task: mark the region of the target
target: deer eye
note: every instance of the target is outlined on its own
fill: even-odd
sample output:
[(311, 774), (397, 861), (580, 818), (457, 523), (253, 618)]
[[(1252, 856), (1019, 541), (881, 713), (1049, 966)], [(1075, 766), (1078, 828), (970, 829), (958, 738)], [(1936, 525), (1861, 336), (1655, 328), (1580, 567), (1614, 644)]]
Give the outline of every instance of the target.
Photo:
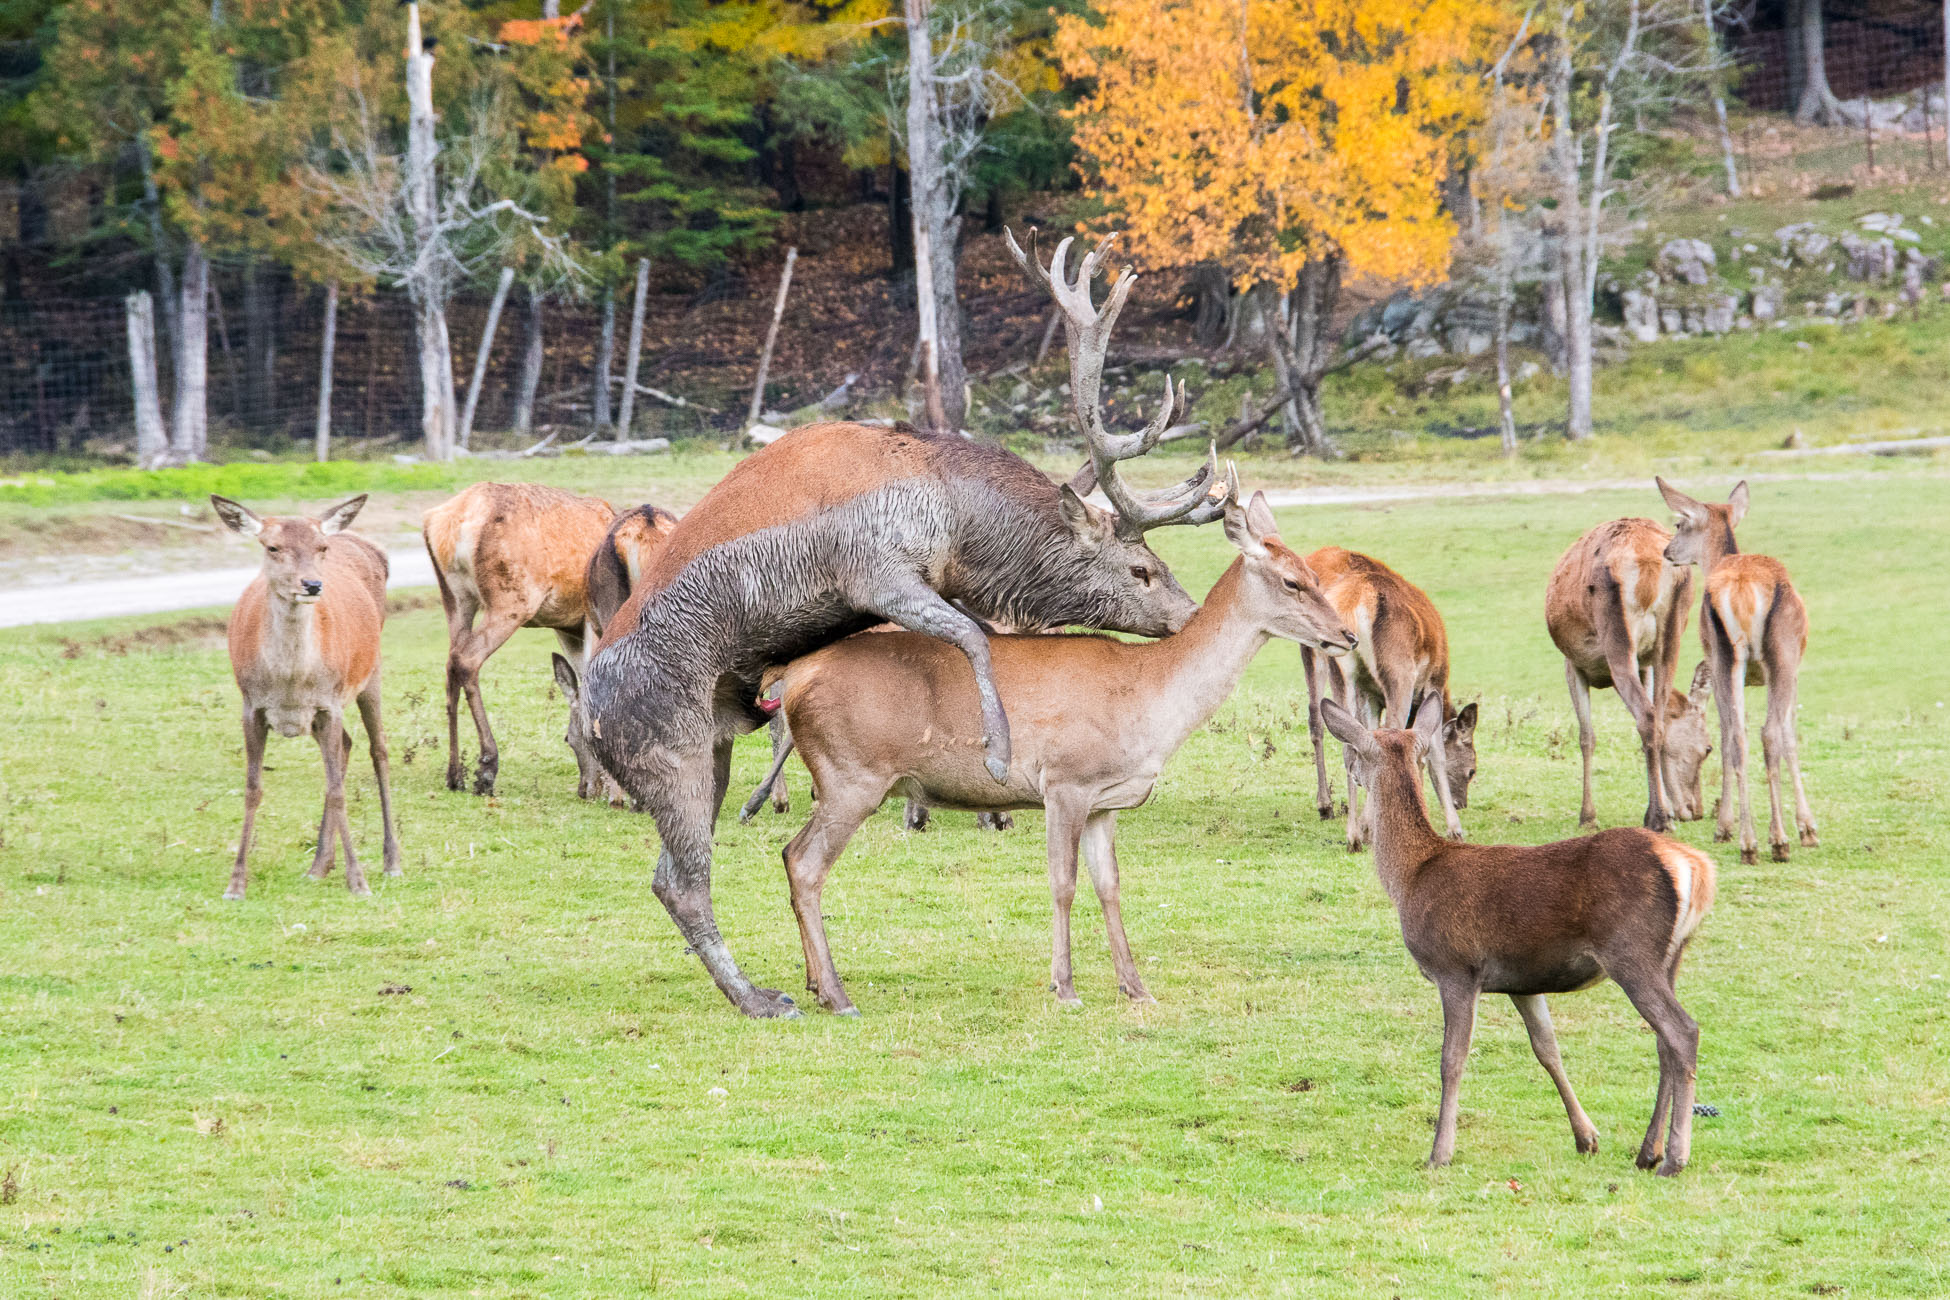
[(267, 545), (266, 550), (268, 554), (279, 554), (281, 551), (281, 547), (274, 545)]
[(1135, 579), (1148, 586), (1151, 580), (1150, 570), (1143, 566), (1132, 566), (1129, 571)]
[(1301, 590), (1300, 584), (1295, 580), (1291, 578), (1283, 578), (1283, 584), (1287, 590), (1297, 593)]

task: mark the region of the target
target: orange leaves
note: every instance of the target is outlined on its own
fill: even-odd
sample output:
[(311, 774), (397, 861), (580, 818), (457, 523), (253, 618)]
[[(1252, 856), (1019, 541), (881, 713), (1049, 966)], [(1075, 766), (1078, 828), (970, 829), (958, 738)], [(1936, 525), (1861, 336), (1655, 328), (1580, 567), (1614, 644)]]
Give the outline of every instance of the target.
[(1351, 271), (1395, 279), (1428, 280), (1444, 271), (1455, 226), (1442, 208), (1440, 190), (1463, 133), (1481, 113), (1480, 59), (1506, 17), (1490, 0), (1099, 0), (1097, 23), (1077, 16), (1060, 19), (1055, 50), (1066, 74), (1093, 86), (1075, 108), (1077, 146), (1108, 207), (1123, 224), (1133, 255), (1156, 266), (1218, 261), (1242, 282), (1291, 286), (1308, 260), (1333, 252), (1345, 258)]
[(570, 50), (581, 25), (581, 14), (573, 13), (564, 17), (529, 20), (519, 19), (504, 20), (498, 37), (503, 43), (528, 47), (546, 47), (565, 52)]

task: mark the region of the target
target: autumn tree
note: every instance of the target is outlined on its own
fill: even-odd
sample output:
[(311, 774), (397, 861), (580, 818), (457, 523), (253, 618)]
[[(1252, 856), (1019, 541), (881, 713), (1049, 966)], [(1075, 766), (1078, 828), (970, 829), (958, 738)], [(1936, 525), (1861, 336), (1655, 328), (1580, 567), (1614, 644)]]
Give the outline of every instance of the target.
[(1482, 114), (1485, 55), (1507, 15), (1485, 0), (1102, 0), (1096, 17), (1061, 20), (1055, 45), (1064, 71), (1090, 87), (1075, 107), (1075, 141), (1083, 167), (1138, 260), (1161, 268), (1217, 263), (1258, 303), (1276, 383), (1288, 396), (1288, 437), (1296, 446), (1321, 453), (1331, 449), (1318, 393), (1335, 351), (1331, 325), (1343, 277), (1352, 274), (1411, 283), (1432, 282), (1446, 271), (1456, 227), (1442, 197), (1464, 133)]

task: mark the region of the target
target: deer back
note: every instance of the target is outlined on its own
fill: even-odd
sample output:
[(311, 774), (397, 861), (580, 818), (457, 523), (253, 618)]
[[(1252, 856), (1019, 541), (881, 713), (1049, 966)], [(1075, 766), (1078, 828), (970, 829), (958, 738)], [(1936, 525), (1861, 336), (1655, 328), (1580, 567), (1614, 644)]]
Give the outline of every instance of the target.
[(535, 609), (527, 625), (568, 629), (579, 628), (587, 617), (587, 563), (616, 513), (606, 502), (540, 484), (479, 483), (427, 512), (423, 525), (429, 553), (450, 586), (473, 591), (486, 609), (517, 607)]
[(1546, 593), (1546, 625), (1556, 646), (1594, 686), (1610, 686), (1610, 675), (1601, 646), (1598, 621), (1604, 613), (1603, 597), (1615, 590), (1641, 661), (1656, 651), (1660, 631), (1675, 617), (1683, 624), (1689, 613), (1690, 573), (1665, 561), (1664, 551), (1672, 535), (1653, 520), (1635, 517), (1611, 521), (1591, 529), (1568, 548), (1553, 571)]

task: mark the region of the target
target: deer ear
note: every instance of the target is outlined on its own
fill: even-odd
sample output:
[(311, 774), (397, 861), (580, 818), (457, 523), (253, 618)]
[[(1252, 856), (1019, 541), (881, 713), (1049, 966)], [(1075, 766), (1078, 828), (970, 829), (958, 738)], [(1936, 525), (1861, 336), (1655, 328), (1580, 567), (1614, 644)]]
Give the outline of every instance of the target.
[(1479, 713), (1477, 702), (1472, 701), (1460, 710), (1450, 724), (1455, 733), (1461, 735), (1472, 735), (1477, 725)]
[(1364, 757), (1372, 757), (1376, 751), (1371, 731), (1334, 699), (1322, 700), (1321, 713), (1323, 722), (1332, 735)]
[(1729, 522), (1730, 526), (1737, 526), (1747, 512), (1750, 504), (1748, 484), (1743, 480), (1736, 484), (1729, 497), (1730, 517)]
[[(1256, 559), (1266, 558), (1268, 552), (1254, 526), (1251, 507), (1243, 504), (1234, 497), (1229, 497), (1226, 503), (1223, 518), (1224, 532), (1229, 541), (1246, 556)], [(1255, 496), (1255, 502), (1263, 505), (1263, 496)]]
[(1064, 484), (1059, 491), (1059, 513), (1065, 525), (1078, 537), (1087, 539), (1100, 536), (1103, 530), (1095, 513), (1072, 484)]
[(367, 501), (367, 494), (360, 494), (330, 508), (321, 515), (318, 521), (321, 532), (330, 535), (338, 533), (348, 527)]
[(1702, 660), (1696, 668), (1689, 694), (1692, 703), (1703, 706), (1710, 693), (1711, 671), (1709, 661)]
[(560, 652), (551, 655), (554, 680), (573, 709), (577, 703), (579, 692), (579, 680), (572, 664)]
[(1098, 476), (1094, 460), (1086, 460), (1069, 480), (1067, 486), (1079, 496), (1087, 496), (1098, 487)]
[(1695, 524), (1704, 519), (1706, 509), (1699, 501), (1673, 487), (1660, 477), (1655, 477), (1655, 482), (1668, 507), (1685, 522)]
[(216, 513), (228, 529), (246, 537), (256, 537), (262, 532), (262, 520), (241, 504), (227, 498), (212, 494), (209, 499)]
[(1246, 509), (1246, 519), (1256, 538), (1262, 542), (1268, 538), (1278, 537), (1278, 527), (1267, 499), (1263, 491), (1256, 491)]

